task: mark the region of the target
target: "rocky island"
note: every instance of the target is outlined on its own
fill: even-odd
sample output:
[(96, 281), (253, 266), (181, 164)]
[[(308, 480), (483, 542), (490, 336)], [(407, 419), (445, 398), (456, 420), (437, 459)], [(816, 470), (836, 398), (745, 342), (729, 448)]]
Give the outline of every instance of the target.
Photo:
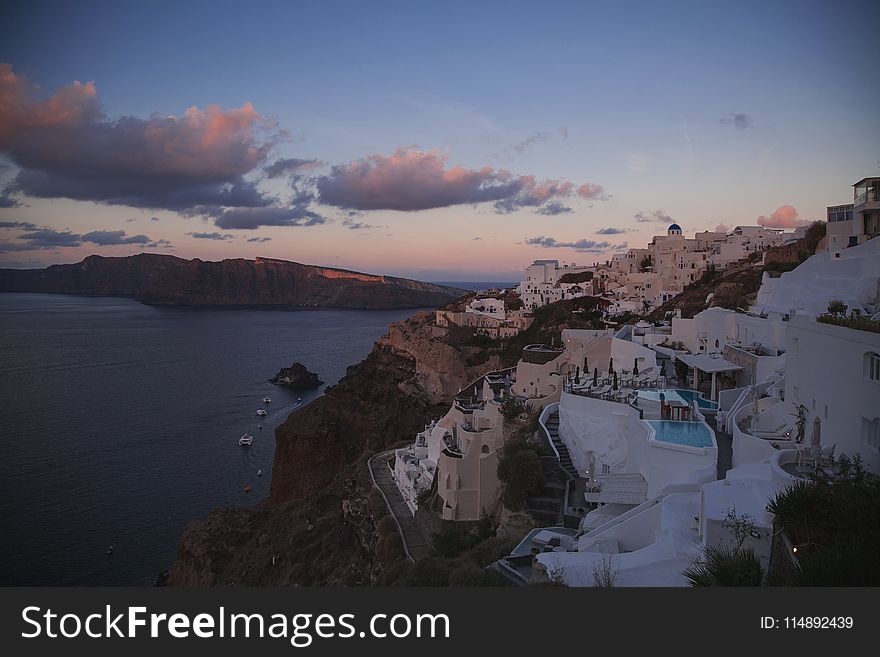
[(273, 384), (286, 387), (296, 391), (303, 391), (312, 389), (317, 387), (323, 383), (319, 378), (317, 374), (309, 371), (304, 365), (298, 362), (294, 362), (290, 367), (283, 368), (270, 380)]
[(316, 308), (386, 309), (431, 307), (446, 303), (464, 294), (463, 290), (402, 278), (370, 274), (268, 258), (244, 259), (228, 259), (214, 262), (197, 259), (188, 260), (169, 255), (146, 253), (127, 257), (90, 256), (78, 263), (31, 270), (0, 269), (0, 292), (27, 292), (129, 297), (146, 304), (202, 307), (295, 309)]

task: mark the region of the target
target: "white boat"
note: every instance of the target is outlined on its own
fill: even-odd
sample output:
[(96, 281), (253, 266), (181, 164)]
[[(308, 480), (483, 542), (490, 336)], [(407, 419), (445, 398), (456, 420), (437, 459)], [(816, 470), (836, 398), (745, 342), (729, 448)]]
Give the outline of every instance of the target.
[(251, 445), (253, 441), (253, 436), (247, 433), (240, 437), (239, 441), (239, 445), (247, 447)]
[(262, 399), (263, 403), (271, 403), (271, 398), (267, 395)]
[(258, 409), (256, 412), (258, 416), (266, 416), (267, 414), (266, 410), (262, 409)]
[(257, 474), (257, 476), (262, 476), (262, 470), (260, 469), (258, 469)]

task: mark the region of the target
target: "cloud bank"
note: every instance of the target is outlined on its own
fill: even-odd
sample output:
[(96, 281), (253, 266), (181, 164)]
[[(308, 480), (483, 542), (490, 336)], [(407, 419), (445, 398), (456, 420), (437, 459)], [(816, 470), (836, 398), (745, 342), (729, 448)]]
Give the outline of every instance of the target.
[(154, 248), (171, 248), (171, 243), (165, 239), (155, 240), (143, 234), (129, 235), (124, 230), (108, 231), (93, 231), (83, 234), (74, 233), (68, 230), (59, 230), (38, 226), (25, 222), (0, 222), (0, 229), (16, 229), (23, 232), (19, 235), (10, 239), (0, 240), (0, 253), (41, 250), (48, 250), (67, 247), (78, 247), (88, 243), (99, 246), (132, 245)]
[(551, 237), (538, 236), (526, 239), (524, 244), (549, 248), (570, 248), (580, 252), (597, 253), (612, 250), (617, 251), (627, 249), (627, 243), (613, 244), (607, 241), (598, 241), (586, 239), (582, 239), (574, 242), (559, 241)]
[(573, 183), (561, 180), (542, 180), (530, 175), (516, 175), (506, 170), (489, 167), (470, 169), (459, 166), (447, 167), (448, 156), (432, 150), (423, 151), (412, 148), (400, 148), (390, 155), (375, 154), (352, 162), (332, 167), (330, 173), (316, 178), (316, 190), (321, 203), (344, 209), (362, 211), (378, 210), (417, 211), (468, 204), (493, 203), (496, 212), (503, 214), (530, 207), (549, 215), (568, 211), (561, 201), (576, 193), (584, 198), (599, 198), (603, 193), (601, 186), (589, 183), (576, 189)]

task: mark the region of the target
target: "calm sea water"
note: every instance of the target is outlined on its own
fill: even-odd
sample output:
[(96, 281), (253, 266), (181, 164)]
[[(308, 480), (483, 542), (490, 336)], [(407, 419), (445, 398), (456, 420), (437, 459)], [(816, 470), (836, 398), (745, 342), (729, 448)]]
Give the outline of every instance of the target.
[[(346, 367), (362, 360), (389, 324), (410, 315), (415, 311), (233, 311), (156, 308), (129, 300), (29, 294), (0, 294), (0, 534), (4, 550), (0, 565), (0, 585), (148, 585), (173, 562), (180, 533), (191, 519), (203, 517), (215, 506), (251, 506), (268, 494), (274, 448), (274, 429), (296, 408), (299, 395), (304, 405), (322, 393), (324, 387), (309, 393), (293, 393), (267, 382), (282, 367), (299, 360), (331, 385), (344, 375)], [(245, 429), (256, 437), (252, 448), (241, 448), (237, 441)], [(266, 418), (255, 414), (265, 394), (272, 397)]]

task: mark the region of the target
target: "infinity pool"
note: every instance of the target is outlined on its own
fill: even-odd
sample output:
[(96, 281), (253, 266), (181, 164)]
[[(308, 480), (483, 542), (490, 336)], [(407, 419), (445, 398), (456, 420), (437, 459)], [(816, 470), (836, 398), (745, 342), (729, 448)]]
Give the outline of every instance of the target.
[(695, 447), (712, 447), (713, 443), (711, 434), (707, 426), (700, 422), (659, 420), (644, 420), (655, 429), (655, 439), (665, 442)]
[(701, 410), (717, 410), (718, 404), (709, 400), (704, 399), (699, 392), (694, 390), (682, 389), (640, 389), (638, 392), (639, 397), (648, 400), (659, 401), (660, 392), (664, 394), (667, 401), (676, 401), (688, 404), (695, 399)]

